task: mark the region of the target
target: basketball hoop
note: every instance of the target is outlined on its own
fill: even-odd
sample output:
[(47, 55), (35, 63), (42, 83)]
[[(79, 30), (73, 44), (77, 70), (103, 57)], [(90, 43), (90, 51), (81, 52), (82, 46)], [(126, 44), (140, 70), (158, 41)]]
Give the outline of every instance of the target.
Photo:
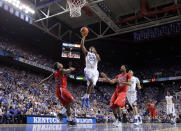
[(69, 5), (70, 13), (70, 17), (80, 17), (81, 15), (81, 8), (86, 4), (86, 0), (67, 0), (67, 4)]

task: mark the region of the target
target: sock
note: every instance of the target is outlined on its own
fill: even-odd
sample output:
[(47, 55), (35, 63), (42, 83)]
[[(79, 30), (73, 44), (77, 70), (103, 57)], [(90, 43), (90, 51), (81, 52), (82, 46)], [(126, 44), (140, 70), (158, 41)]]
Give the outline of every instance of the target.
[(119, 115), (118, 119), (120, 123), (121, 121), (121, 117)]
[(142, 122), (142, 118), (139, 114), (138, 118), (139, 122)]
[(86, 98), (89, 98), (90, 94), (89, 95), (88, 93)]
[(117, 113), (113, 113), (117, 121), (118, 118)]
[(72, 121), (72, 117), (71, 116), (67, 116), (67, 121)]
[(134, 119), (138, 119), (139, 115), (135, 115), (134, 118)]
[(87, 93), (82, 97), (87, 98)]
[(61, 114), (65, 114), (67, 110), (68, 109), (64, 108), (61, 110)]

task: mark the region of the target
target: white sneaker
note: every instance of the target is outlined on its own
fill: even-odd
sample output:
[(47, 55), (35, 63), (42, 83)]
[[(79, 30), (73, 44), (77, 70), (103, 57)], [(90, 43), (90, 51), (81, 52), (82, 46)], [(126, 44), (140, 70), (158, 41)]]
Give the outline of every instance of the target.
[(116, 127), (119, 127), (123, 125), (121, 124), (123, 123), (119, 122), (119, 120), (117, 120), (112, 124)]
[(139, 125), (142, 124), (142, 119), (139, 123)]
[(139, 125), (141, 123), (137, 120), (139, 119), (134, 119), (134, 125)]
[(122, 122), (118, 122), (118, 127), (121, 127), (122, 126)]
[(116, 119), (113, 123), (114, 126), (117, 126), (119, 122), (120, 121)]

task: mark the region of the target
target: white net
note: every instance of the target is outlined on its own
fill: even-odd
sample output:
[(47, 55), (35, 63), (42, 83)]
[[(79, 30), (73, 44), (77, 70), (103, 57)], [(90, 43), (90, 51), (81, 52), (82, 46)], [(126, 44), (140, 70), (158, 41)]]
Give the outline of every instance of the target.
[(70, 13), (70, 17), (80, 17), (81, 15), (81, 8), (86, 4), (86, 0), (67, 0), (68, 6), (69, 4)]

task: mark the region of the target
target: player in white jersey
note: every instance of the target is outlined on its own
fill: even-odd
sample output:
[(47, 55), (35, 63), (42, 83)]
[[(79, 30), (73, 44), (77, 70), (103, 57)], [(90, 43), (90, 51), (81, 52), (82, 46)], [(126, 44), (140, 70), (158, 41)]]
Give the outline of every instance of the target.
[(127, 99), (129, 103), (133, 110), (134, 114), (134, 124), (135, 124), (137, 125), (142, 123), (142, 120), (140, 115), (139, 114), (137, 106), (137, 101), (136, 103), (137, 99), (137, 92), (136, 87), (137, 85), (138, 89), (141, 89), (141, 87), (139, 79), (137, 77), (133, 76), (133, 71), (131, 70), (130, 69), (128, 73), (131, 75), (131, 79), (132, 85), (130, 86), (128, 86), (127, 93)]
[(175, 120), (176, 115), (175, 110), (173, 99), (173, 96), (170, 95), (170, 92), (167, 92), (167, 96), (165, 96), (166, 102), (167, 103), (166, 110), (167, 115), (170, 119), (171, 124), (175, 124), (176, 123)]
[(84, 70), (85, 76), (87, 80), (87, 87), (88, 85), (86, 92), (87, 93), (83, 96), (82, 101), (82, 106), (85, 107), (85, 106), (89, 107), (89, 97), (93, 89), (96, 84), (99, 77), (99, 73), (97, 69), (98, 63), (100, 61), (100, 57), (95, 48), (96, 47), (90, 47), (88, 52), (87, 49), (86, 50), (84, 43), (85, 45), (85, 38), (87, 37), (83, 36), (82, 38), (81, 45), (82, 50), (85, 56), (85, 58), (86, 66)]

